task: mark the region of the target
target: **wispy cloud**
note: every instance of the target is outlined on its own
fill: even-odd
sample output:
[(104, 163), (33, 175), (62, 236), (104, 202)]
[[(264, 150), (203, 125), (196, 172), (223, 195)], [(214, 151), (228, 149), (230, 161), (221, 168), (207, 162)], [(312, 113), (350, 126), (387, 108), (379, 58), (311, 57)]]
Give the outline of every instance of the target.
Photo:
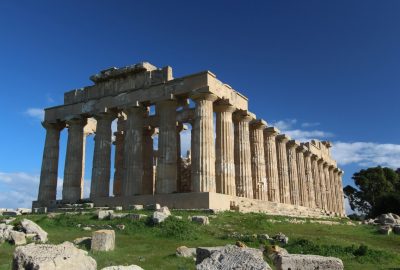
[(35, 174), (31, 174), (24, 172), (0, 172), (0, 207), (10, 208), (25, 207), (31, 207), (32, 201), (36, 199), (39, 182), (39, 175)]
[[(329, 132), (318, 130), (309, 130), (306, 128), (318, 126), (320, 123), (302, 123), (298, 124), (297, 119), (286, 119), (284, 120), (280, 120), (272, 123), (271, 125), (277, 127), (283, 133), (287, 134), (293, 139), (303, 142), (309, 141), (313, 139), (321, 139), (321, 140), (330, 138), (334, 136), (334, 134)], [(300, 126), (305, 129), (296, 128), (297, 125), (301, 125)]]
[(339, 164), (343, 165), (352, 164), (356, 164), (363, 167), (374, 166), (385, 166), (395, 168), (400, 168), (400, 145), (394, 144), (381, 144), (370, 142), (334, 142), (332, 152), (332, 154)]
[(42, 121), (44, 120), (44, 110), (39, 108), (28, 108), (25, 112), (25, 114), (31, 117), (39, 120)]

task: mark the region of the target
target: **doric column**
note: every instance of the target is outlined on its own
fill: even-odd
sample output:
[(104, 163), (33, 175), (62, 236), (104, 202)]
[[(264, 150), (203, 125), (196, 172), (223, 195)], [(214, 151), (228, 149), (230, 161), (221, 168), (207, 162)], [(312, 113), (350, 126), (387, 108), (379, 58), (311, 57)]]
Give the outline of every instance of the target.
[(159, 118), (159, 126), (158, 149), (158, 162), (156, 180), (156, 193), (160, 194), (167, 193), (172, 193), (177, 191), (177, 142), (176, 119), (177, 100), (164, 100), (157, 103), (156, 111)]
[(125, 110), (127, 116), (125, 132), (124, 149), (124, 171), (122, 185), (122, 196), (131, 196), (141, 194), (142, 190), (143, 164), (143, 155), (142, 151), (143, 147), (143, 135), (145, 108), (139, 105), (134, 107), (130, 107)]
[(290, 140), (287, 144), (288, 167), (289, 177), (290, 200), (291, 204), (298, 205), (300, 204), (299, 197), (299, 185), (298, 181), (297, 160), (296, 153), (300, 143), (294, 140)]
[(238, 110), (233, 114), (234, 126), (234, 142), (235, 172), (236, 196), (249, 198), (253, 198), (253, 188), (251, 166), (251, 152), (250, 145), (249, 126), (249, 122), (254, 119), (254, 115), (246, 111)]
[(71, 120), (67, 121), (68, 129), (68, 137), (66, 155), (64, 173), (64, 178), (62, 196), (62, 200), (65, 202), (74, 203), (82, 198), (83, 186), (84, 153), (85, 145), (85, 140), (84, 127), (87, 123), (87, 119), (76, 118)]
[(266, 167), (267, 189), (269, 201), (276, 202), (280, 202), (279, 191), (279, 181), (277, 160), (276, 145), (276, 137), (280, 132), (277, 128), (273, 127), (267, 127), (264, 131), (264, 144)]
[(43, 154), (39, 189), (38, 197), (38, 201), (47, 202), (52, 200), (56, 200), (57, 179), (58, 175), (59, 149), (59, 145), (60, 131), (64, 128), (65, 124), (57, 123), (50, 123), (42, 122), (43, 127), (46, 129), (46, 136)]
[(297, 163), (298, 178), (299, 184), (299, 197), (300, 205), (307, 207), (309, 206), (308, 203), (308, 198), (307, 185), (307, 181), (305, 173), (305, 169), (304, 154), (306, 150), (306, 148), (302, 145), (300, 145), (297, 149), (296, 155)]
[(250, 137), (251, 159), (251, 166), (253, 186), (253, 195), (255, 199), (262, 200), (267, 200), (268, 198), (266, 180), (265, 152), (264, 147), (264, 140), (263, 131), (267, 124), (264, 120), (260, 119), (250, 121)]
[(340, 201), (339, 199), (340, 207), (339, 205), (340, 212), (344, 217), (346, 214), (344, 202), (343, 186), (343, 182), (342, 178), (344, 173), (345, 172), (339, 169), (338, 175), (338, 179), (340, 195)]
[(114, 170), (113, 192), (113, 196), (118, 197), (122, 195), (122, 183), (124, 168), (124, 145), (125, 131), (126, 115), (121, 111), (118, 116), (117, 125), (117, 130), (114, 134), (115, 138), (114, 144), (115, 146), (114, 167), (115, 171)]
[(334, 172), (333, 172), (335, 167), (333, 165), (329, 165), (328, 169), (329, 171), (330, 185), (331, 203), (331, 211), (335, 213), (337, 213), (337, 196), (336, 192), (337, 192), (335, 176), (334, 177)]
[(318, 170), (320, 174), (320, 184), (321, 202), (321, 207), (323, 210), (327, 210), (327, 202), (326, 191), (325, 178), (324, 165), (324, 161), (321, 157), (318, 161)]
[(191, 97), (196, 103), (194, 120), (194, 124), (192, 130), (192, 162), (191, 166), (192, 172), (192, 192), (216, 192), (215, 173), (215, 148), (213, 126), (213, 103), (217, 98), (217, 96), (211, 93), (196, 93)]
[(311, 156), (312, 154), (311, 152), (307, 150), (304, 154), (305, 167), (305, 171), (306, 181), (307, 185), (306, 185), (308, 193), (308, 207), (313, 208), (315, 208), (315, 197), (314, 184), (314, 180), (312, 170)]
[(214, 110), (216, 113), (216, 192), (236, 196), (235, 177), (234, 145), (234, 138), (232, 114), (234, 112), (235, 108), (224, 100), (220, 100), (214, 106)]
[(313, 154), (311, 157), (312, 165), (312, 171), (314, 182), (315, 201), (315, 203), (316, 207), (322, 209), (321, 200), (320, 178), (320, 172), (319, 174), (318, 164), (317, 159), (318, 161), (318, 156)]
[(92, 176), (90, 194), (91, 199), (103, 197), (109, 197), (110, 176), (111, 154), (111, 140), (112, 135), (111, 124), (115, 117), (115, 113), (103, 113), (95, 116), (97, 122), (95, 138), (94, 137), (95, 142), (93, 159), (92, 172)]
[(284, 134), (279, 134), (281, 135), (276, 136), (277, 156), (278, 171), (279, 179), (279, 185), (280, 201), (281, 203), (290, 204), (290, 195), (288, 167), (287, 150), (286, 145), (290, 138)]
[(340, 215), (341, 215), (340, 202), (340, 191), (339, 182), (338, 173), (339, 169), (335, 167), (334, 167), (333, 171), (333, 175), (335, 190), (335, 202), (334, 208), (336, 213)]
[(332, 212), (332, 204), (331, 206), (332, 199), (331, 199), (332, 197), (330, 187), (331, 189), (330, 184), (329, 168), (329, 164), (325, 161), (323, 165), (324, 172), (325, 178), (325, 189), (327, 205), (327, 210), (330, 212)]
[(153, 156), (154, 152), (153, 147), (153, 135), (155, 134), (156, 130), (154, 127), (148, 126), (143, 129), (143, 167), (142, 190), (142, 194), (154, 194), (154, 179)]

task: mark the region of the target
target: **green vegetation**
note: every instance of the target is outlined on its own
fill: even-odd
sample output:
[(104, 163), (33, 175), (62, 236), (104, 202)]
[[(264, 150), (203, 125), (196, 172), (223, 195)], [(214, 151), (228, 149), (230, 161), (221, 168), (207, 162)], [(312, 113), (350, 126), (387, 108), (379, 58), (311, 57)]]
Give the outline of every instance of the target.
[[(210, 225), (204, 226), (192, 223), (186, 217), (190, 215), (212, 215), (204, 212), (171, 211), (173, 215), (179, 215), (183, 217), (181, 221), (170, 216), (162, 225), (153, 225), (148, 220), (134, 221), (127, 218), (111, 220), (97, 220), (93, 214), (79, 215), (68, 215), (64, 214), (51, 218), (44, 215), (34, 215), (26, 217), (36, 222), (49, 233), (49, 242), (56, 244), (65, 241), (72, 241), (76, 238), (91, 235), (91, 231), (83, 231), (83, 226), (94, 225), (96, 229), (111, 227), (116, 231), (116, 250), (112, 252), (103, 252), (89, 253), (97, 260), (99, 269), (106, 266), (136, 264), (147, 270), (154, 269), (194, 269), (194, 263), (192, 259), (176, 258), (175, 253), (176, 247), (184, 245), (189, 247), (222, 245), (236, 242), (235, 235), (267, 234), (271, 237), (281, 231), (289, 237), (289, 244), (284, 247), (291, 253), (313, 254), (338, 257), (343, 260), (346, 269), (392, 269), (400, 266), (400, 235), (387, 236), (378, 234), (375, 227), (364, 225), (357, 226), (347, 225), (348, 220), (342, 219), (331, 219), (341, 225), (326, 225), (311, 223), (309, 219), (295, 218), (305, 223), (301, 224), (293, 224), (288, 221), (292, 218), (268, 216), (264, 214), (256, 213), (245, 214), (233, 212), (225, 212), (210, 217)], [(4, 242), (0, 247), (0, 270), (10, 270), (14, 246)], [(240, 238), (247, 246), (258, 247), (262, 244), (270, 244), (259, 240), (255, 237)], [(116, 229), (116, 224), (125, 224), (125, 230)], [(139, 213), (152, 214), (146, 211), (135, 211)], [(81, 249), (89, 249), (83, 245)]]
[(396, 171), (390, 168), (374, 167), (372, 168), (364, 169), (354, 174), (352, 178), (354, 181), (355, 187), (348, 185), (343, 189), (344, 193), (348, 199), (352, 210), (356, 210), (360, 213), (364, 214), (368, 217), (373, 218), (381, 214), (390, 213), (400, 214), (400, 168)]

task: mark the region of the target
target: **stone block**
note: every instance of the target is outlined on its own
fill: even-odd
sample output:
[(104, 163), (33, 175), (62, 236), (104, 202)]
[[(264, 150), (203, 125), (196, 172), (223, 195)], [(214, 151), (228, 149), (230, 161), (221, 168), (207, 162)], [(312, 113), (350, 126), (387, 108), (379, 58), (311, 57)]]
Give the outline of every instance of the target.
[(101, 220), (110, 218), (110, 215), (115, 212), (112, 210), (98, 210), (97, 213), (98, 219)]
[(379, 233), (382, 234), (389, 235), (392, 231), (392, 227), (388, 225), (383, 225), (385, 226), (380, 226), (378, 230)]
[(154, 224), (158, 224), (164, 222), (169, 216), (169, 215), (162, 212), (155, 211), (152, 216), (152, 220)]
[(104, 268), (100, 269), (103, 270), (142, 270), (144, 269), (139, 266), (135, 265), (132, 265), (128, 266), (111, 266)]
[(23, 219), (21, 222), (21, 226), (25, 232), (25, 233), (30, 234), (36, 234), (35, 240), (39, 241), (39, 242), (43, 243), (47, 242), (47, 232), (46, 232), (38, 225), (32, 221), (27, 219)]
[(89, 256), (88, 256), (86, 251), (76, 248), (71, 242), (65, 242), (59, 245), (55, 245), (41, 244), (42, 245), (30, 244), (16, 248), (13, 257), (12, 270), (24, 270), (28, 269), (43, 270), (58, 269), (63, 270), (63, 269), (86, 270), (97, 270), (97, 264), (95, 260)]
[(143, 210), (144, 209), (143, 205), (130, 205), (129, 208), (131, 210)]
[(115, 206), (114, 209), (116, 211), (122, 211), (123, 209), (123, 207), (121, 206)]
[(340, 259), (332, 257), (326, 257), (314, 255), (292, 254), (279, 254), (275, 260), (275, 266), (277, 270), (289, 270), (287, 269), (296, 270), (313, 270), (317, 269), (332, 270), (343, 270), (344, 268), (343, 263)]
[(110, 213), (109, 218), (111, 219), (109, 220), (123, 218), (128, 216), (128, 214), (126, 213)]
[(16, 231), (11, 231), (10, 234), (10, 241), (15, 245), (24, 245), (26, 244), (26, 240), (25, 233)]
[(152, 204), (146, 205), (145, 209), (148, 210), (159, 210), (161, 208), (160, 204), (156, 203), (158, 204)]
[(130, 219), (135, 220), (140, 220), (148, 217), (147, 215), (143, 214), (130, 214), (129, 217)]
[(189, 248), (185, 246), (181, 246), (176, 249), (176, 256), (181, 257), (186, 257), (184, 258), (192, 257), (196, 257), (196, 248)]
[(112, 230), (101, 230), (93, 232), (92, 236), (91, 249), (93, 251), (110, 251), (114, 250), (115, 246), (115, 232)]
[(192, 216), (191, 218), (192, 222), (194, 222), (198, 223), (202, 225), (208, 225), (209, 223), (209, 218), (206, 216)]

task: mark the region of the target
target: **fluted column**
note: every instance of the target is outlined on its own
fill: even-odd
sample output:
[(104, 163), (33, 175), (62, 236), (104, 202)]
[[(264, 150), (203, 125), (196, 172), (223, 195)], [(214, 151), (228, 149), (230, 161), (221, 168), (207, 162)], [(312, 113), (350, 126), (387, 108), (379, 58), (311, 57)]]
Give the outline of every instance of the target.
[(234, 128), (234, 146), (235, 168), (235, 176), (236, 192), (236, 196), (249, 198), (253, 198), (253, 188), (251, 166), (251, 152), (250, 145), (249, 126), (249, 122), (255, 117), (246, 111), (238, 110), (233, 114)]
[(345, 171), (339, 170), (338, 176), (338, 180), (340, 193), (340, 199), (339, 201), (340, 205), (339, 210), (340, 208), (340, 214), (341, 212), (342, 216), (345, 216), (346, 214), (344, 202), (343, 184), (343, 180), (342, 179), (344, 172)]
[(82, 198), (83, 188), (84, 151), (85, 147), (85, 140), (84, 127), (87, 123), (87, 119), (82, 119), (74, 119), (67, 121), (68, 127), (68, 137), (66, 155), (64, 173), (64, 178), (62, 196), (62, 201), (73, 203), (77, 201)]
[(126, 108), (125, 112), (127, 116), (126, 125), (124, 145), (124, 172), (122, 184), (122, 196), (128, 196), (139, 195), (142, 191), (143, 163), (143, 156), (142, 152), (143, 146), (143, 133), (145, 109), (141, 106), (134, 107)]
[(321, 157), (318, 161), (318, 170), (320, 174), (320, 183), (321, 201), (321, 207), (323, 210), (327, 210), (327, 202), (326, 191), (325, 178), (324, 165), (324, 161)]
[(268, 198), (266, 180), (265, 152), (264, 147), (264, 140), (263, 131), (267, 124), (264, 120), (260, 119), (250, 121), (250, 137), (251, 159), (251, 167), (253, 186), (253, 195), (254, 199), (263, 200), (267, 200)]
[(111, 139), (112, 134), (111, 125), (112, 122), (115, 117), (115, 113), (104, 113), (94, 116), (97, 121), (96, 134), (94, 139), (95, 141), (92, 170), (92, 176), (90, 194), (91, 199), (103, 197), (109, 197), (110, 176), (111, 156)]
[(150, 126), (148, 126), (144, 128), (143, 133), (143, 167), (142, 190), (142, 194), (153, 194), (154, 192), (154, 179), (153, 156), (154, 152), (153, 147), (153, 136), (155, 133), (155, 128)]
[(276, 202), (280, 202), (279, 189), (279, 180), (277, 160), (276, 136), (279, 134), (279, 130), (274, 127), (267, 127), (264, 131), (264, 144), (266, 167), (267, 187), (268, 197), (269, 201)]
[(172, 193), (177, 191), (177, 142), (176, 119), (177, 100), (165, 100), (157, 103), (156, 110), (160, 120), (158, 144), (158, 160), (156, 184), (156, 193)]
[(191, 98), (196, 102), (194, 123), (192, 131), (192, 162), (191, 166), (192, 172), (192, 192), (216, 192), (215, 165), (215, 147), (213, 125), (213, 102), (218, 98), (214, 94), (208, 93), (196, 93)]
[(315, 203), (316, 207), (322, 209), (321, 200), (320, 178), (320, 175), (318, 167), (318, 156), (314, 155), (311, 156), (312, 166), (312, 171), (314, 182), (315, 201)]
[(308, 195), (308, 207), (313, 208), (315, 208), (315, 197), (314, 184), (314, 180), (312, 170), (311, 155), (313, 154), (309, 151), (306, 151), (304, 154), (305, 167), (305, 171)]
[(38, 201), (47, 202), (52, 200), (56, 200), (57, 179), (58, 175), (59, 149), (60, 131), (64, 128), (65, 124), (57, 123), (50, 123), (42, 122), (43, 127), (46, 129), (46, 136), (43, 154), (41, 171), (40, 178), (40, 182), (38, 196)]
[(290, 140), (287, 144), (288, 167), (289, 178), (290, 200), (291, 204), (296, 205), (300, 205), (299, 196), (299, 187), (298, 178), (297, 163), (296, 150), (299, 146), (298, 142), (294, 140)]
[(234, 145), (233, 121), (232, 118), (232, 114), (235, 109), (232, 105), (224, 101), (220, 101), (213, 106), (216, 113), (216, 192), (236, 196), (235, 177)]
[(300, 205), (307, 207), (309, 206), (308, 201), (307, 182), (306, 176), (305, 173), (305, 169), (304, 154), (306, 150), (304, 146), (300, 145), (297, 149), (296, 155), (297, 159), (298, 181), (299, 179), (299, 197)]
[(335, 167), (332, 165), (331, 164), (328, 168), (329, 172), (330, 184), (331, 204), (331, 211), (335, 213), (337, 213), (337, 193), (336, 182), (334, 174), (334, 172), (333, 172)]
[(340, 197), (340, 191), (339, 180), (338, 173), (339, 169), (335, 167), (333, 170), (333, 177), (335, 185), (335, 198), (336, 196), (335, 205), (335, 212), (340, 215), (343, 213), (341, 213), (340, 202), (341, 198)]
[(124, 113), (120, 112), (118, 116), (117, 125), (117, 130), (114, 134), (115, 138), (114, 145), (115, 145), (114, 168), (113, 193), (114, 197), (118, 197), (122, 195), (122, 182), (124, 170), (124, 148), (125, 128), (126, 116)]
[(283, 134), (276, 136), (277, 144), (277, 159), (278, 165), (279, 185), (280, 201), (281, 203), (290, 204), (290, 197), (289, 180), (288, 167), (287, 150), (286, 145), (290, 138), (284, 134)]
[(330, 183), (329, 168), (329, 164), (325, 161), (323, 165), (324, 172), (325, 178), (325, 189), (327, 205), (327, 209), (330, 213), (332, 211), (332, 207), (331, 203), (332, 201), (332, 197)]

